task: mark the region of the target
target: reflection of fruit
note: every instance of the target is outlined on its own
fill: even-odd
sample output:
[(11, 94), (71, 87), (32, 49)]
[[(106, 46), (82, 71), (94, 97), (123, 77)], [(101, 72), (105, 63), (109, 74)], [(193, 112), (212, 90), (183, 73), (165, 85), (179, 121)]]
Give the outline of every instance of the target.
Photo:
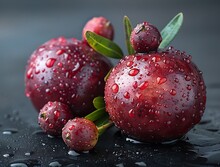
[(62, 137), (67, 146), (76, 151), (87, 151), (92, 149), (96, 144), (98, 140), (98, 130), (95, 124), (89, 120), (88, 120), (84, 118), (76, 118), (72, 120), (69, 120), (62, 130)]
[(137, 25), (132, 32), (130, 38), (131, 44), (136, 52), (139, 53), (146, 53), (150, 51), (156, 51), (158, 47), (162, 40), (160, 33), (156, 27), (147, 22), (143, 22), (143, 23)]
[(94, 51), (89, 47), (81, 42), (75, 39), (66, 39), (61, 37), (59, 38), (50, 40), (41, 46), (35, 51), (34, 51), (29, 60), (26, 70), (26, 75), (25, 79), (26, 87), (26, 94), (31, 100), (34, 105), (38, 111), (49, 101), (58, 101), (68, 105), (71, 109), (74, 114), (78, 116), (83, 116), (93, 111), (94, 110), (92, 102), (93, 98), (97, 96), (103, 95), (104, 85), (104, 77), (108, 72), (111, 66), (108, 60)]
[(206, 88), (201, 73), (193, 62), (191, 62), (191, 56), (187, 55), (183, 52), (170, 48), (169, 50), (161, 52), (148, 54), (139, 54), (127, 56), (113, 69), (107, 81), (105, 88), (105, 95), (106, 109), (115, 125), (123, 131), (126, 134), (141, 141), (160, 142), (179, 138), (189, 131), (193, 126), (199, 122), (204, 111), (206, 100)]
[(68, 120), (73, 118), (73, 116), (70, 110), (67, 105), (63, 104), (59, 102), (48, 102), (41, 110), (39, 114), (38, 121), (41, 128), (47, 133), (51, 135), (61, 135), (62, 131), (62, 129)]
[(86, 41), (86, 37), (85, 34), (88, 30), (89, 31), (93, 32), (99, 35), (109, 39), (112, 40), (113, 40), (114, 34), (114, 30), (112, 24), (111, 25), (110, 21), (103, 17), (95, 17), (93, 18), (87, 22), (83, 29), (82, 36), (82, 40), (85, 41)]

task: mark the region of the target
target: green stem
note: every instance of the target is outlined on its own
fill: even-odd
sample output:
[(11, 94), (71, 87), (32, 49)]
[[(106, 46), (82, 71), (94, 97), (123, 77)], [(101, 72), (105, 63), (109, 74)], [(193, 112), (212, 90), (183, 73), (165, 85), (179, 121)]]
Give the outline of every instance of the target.
[(98, 109), (94, 111), (86, 116), (84, 117), (87, 119), (92, 120), (90, 121), (95, 121), (103, 117), (106, 113), (105, 108), (102, 108)]
[(112, 126), (113, 125), (112, 121), (109, 121), (103, 125), (99, 127), (98, 128), (99, 136), (101, 136), (107, 129), (108, 128)]

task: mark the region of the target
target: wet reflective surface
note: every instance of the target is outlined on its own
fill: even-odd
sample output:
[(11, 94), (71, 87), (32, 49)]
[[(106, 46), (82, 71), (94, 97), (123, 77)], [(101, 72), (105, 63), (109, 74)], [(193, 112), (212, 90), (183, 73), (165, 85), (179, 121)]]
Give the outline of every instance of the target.
[[(30, 166), (50, 166), (52, 167), (67, 166), (136, 166), (215, 166), (220, 165), (220, 108), (219, 104), (214, 105), (210, 105), (208, 100), (207, 108), (202, 121), (196, 126), (182, 139), (173, 143), (155, 144), (140, 143), (128, 138), (120, 133), (117, 129), (113, 127), (101, 137), (95, 149), (89, 152), (78, 153), (68, 149), (60, 138), (49, 136), (42, 131), (35, 122), (31, 124), (26, 121), (20, 113), (25, 112), (25, 109), (19, 112), (10, 111), (10, 109), (2, 111), (3, 115), (0, 119), (1, 123), (0, 130), (0, 157), (0, 163), (14, 167), (21, 166), (21, 167)], [(209, 91), (216, 91), (220, 93), (220, 89), (214, 89), (210, 88)], [(31, 111), (33, 115), (34, 118), (37, 114)]]
[[(220, 1), (215, 1), (211, 4), (208, 2), (197, 0), (194, 4), (190, 0), (182, 2), (170, 3), (163, 1), (150, 3), (147, 1), (127, 1), (126, 5), (123, 1), (99, 1), (95, 3), (84, 0), (77, 2), (72, 1), (65, 4), (60, 1), (47, 2), (39, 0), (32, 3), (24, 0), (19, 1), (19, 4), (14, 4), (9, 1), (1, 1), (0, 10), (0, 167), (47, 167), (58, 167), (62, 166), (73, 167), (78, 166), (82, 167), (89, 166), (114, 166), (118, 167), (147, 166), (153, 167), (174, 166), (189, 166), (194, 167), (201, 166), (205, 167), (214, 166), (220, 166), (220, 82), (219, 73), (220, 69), (219, 65), (220, 57), (216, 48), (220, 48), (219, 41), (219, 33), (220, 25), (216, 20), (218, 21)], [(95, 149), (89, 152), (78, 153), (68, 149), (62, 141), (62, 139), (47, 135), (40, 129), (37, 123), (37, 113), (24, 94), (24, 74), (26, 62), (32, 51), (38, 46), (49, 39), (63, 35), (69, 37), (81, 38), (81, 30), (84, 23), (93, 16), (102, 14), (111, 20), (116, 28), (116, 35), (115, 40), (123, 49), (126, 54), (122, 30), (122, 19), (125, 14), (129, 16), (134, 23), (142, 22), (146, 17), (161, 29), (167, 22), (171, 18), (180, 11), (184, 12), (185, 18), (184, 25), (180, 33), (173, 43), (176, 48), (187, 51), (203, 73), (204, 78), (207, 86), (207, 105), (205, 114), (200, 124), (195, 126), (183, 139), (174, 143), (154, 144), (145, 144), (134, 141), (121, 134), (117, 129), (113, 127), (101, 137)], [(117, 92), (117, 85), (113, 88)], [(103, 8), (106, 4), (109, 8)], [(116, 8), (115, 3), (120, 7)]]

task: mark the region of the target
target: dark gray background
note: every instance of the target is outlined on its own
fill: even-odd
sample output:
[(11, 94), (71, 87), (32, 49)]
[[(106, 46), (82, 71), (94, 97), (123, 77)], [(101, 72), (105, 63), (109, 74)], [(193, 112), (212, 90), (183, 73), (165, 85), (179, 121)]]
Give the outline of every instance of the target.
[[(219, 40), (220, 34), (220, 0), (200, 0), (186, 0), (182, 1), (172, 0), (115, 0), (96, 0), (98, 1), (90, 0), (67, 0), (37, 0), (33, 1), (27, 0), (21, 0), (17, 1), (9, 0), (0, 0), (0, 115), (1, 119), (0, 128), (12, 127), (17, 125), (9, 122), (6, 123), (7, 113), (18, 110), (22, 121), (26, 122), (29, 130), (29, 126), (36, 128), (37, 124), (36, 118), (37, 114), (30, 103), (24, 95), (24, 74), (26, 62), (30, 55), (39, 45), (52, 38), (60, 36), (73, 37), (81, 39), (81, 32), (84, 25), (89, 19), (95, 16), (105, 16), (111, 21), (115, 28), (115, 42), (119, 44), (126, 53), (122, 20), (124, 15), (128, 15), (134, 26), (139, 22), (148, 21), (155, 25), (161, 30), (168, 22), (173, 17), (180, 12), (184, 12), (184, 23), (180, 32), (171, 45), (177, 48), (185, 51), (193, 56), (193, 60), (203, 72), (207, 87), (208, 99), (207, 108), (211, 109), (216, 107), (219, 111), (219, 90), (220, 79), (219, 75), (220, 69), (220, 57), (219, 52), (220, 44)], [(0, 146), (4, 146), (8, 143), (2, 144), (0, 139)], [(47, 160), (40, 161), (46, 164)], [(0, 163), (2, 156), (0, 155)], [(4, 158), (2, 162), (6, 162)]]
[(134, 26), (138, 23), (146, 20), (157, 26), (161, 30), (173, 16), (180, 12), (184, 12), (184, 23), (182, 28), (172, 45), (181, 50), (184, 50), (193, 56), (193, 60), (204, 74), (205, 81), (208, 86), (220, 82), (219, 72), (220, 68), (219, 64), (220, 56), (218, 51), (220, 47), (219, 36), (220, 38), (220, 23), (219, 19), (220, 11), (220, 0), (205, 1), (199, 0), (186, 0), (182, 1), (170, 0), (151, 1), (147, 0), (112, 0), (106, 1), (100, 0), (96, 1), (92, 0), (69, 1), (47, 0), (28, 1), (22, 0), (17, 1), (9, 0), (0, 0), (0, 74), (1, 78), (0, 87), (0, 97), (10, 94), (14, 87), (17, 87), (17, 97), (10, 97), (11, 101), (24, 100), (21, 96), (23, 96), (23, 75), (27, 59), (34, 49), (46, 41), (54, 37), (62, 36), (69, 37), (73, 37), (81, 39), (81, 32), (83, 27), (87, 20), (94, 16), (98, 16), (102, 15), (106, 17), (112, 22), (115, 27), (115, 40), (123, 49), (126, 54), (122, 21), (124, 15), (129, 16)]

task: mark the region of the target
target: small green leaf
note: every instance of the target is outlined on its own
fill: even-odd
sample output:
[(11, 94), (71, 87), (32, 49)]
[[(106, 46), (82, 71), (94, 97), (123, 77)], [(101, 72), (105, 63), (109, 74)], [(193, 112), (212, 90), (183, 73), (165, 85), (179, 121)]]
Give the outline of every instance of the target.
[(175, 37), (179, 30), (183, 22), (183, 13), (180, 13), (176, 15), (164, 28), (161, 32), (162, 40), (161, 44), (160, 44), (159, 48), (162, 49), (168, 46), (172, 41)]
[(123, 57), (123, 53), (120, 47), (115, 43), (108, 39), (94, 33), (89, 31), (86, 32), (86, 37), (87, 41), (92, 48), (101, 54), (108, 57), (112, 58), (121, 59)]
[(104, 78), (105, 83), (106, 82), (112, 70), (112, 67)]
[(87, 119), (92, 120), (90, 121), (95, 121), (103, 117), (106, 113), (105, 108), (102, 108), (98, 109), (94, 111), (86, 116), (84, 117)]
[(125, 32), (126, 42), (127, 48), (129, 55), (131, 55), (135, 53), (135, 52), (130, 42), (130, 37), (132, 30), (132, 26), (130, 21), (128, 17), (126, 16), (125, 15), (123, 21)]
[(99, 127), (103, 125), (108, 122), (109, 122), (109, 116), (107, 112), (106, 111), (106, 115), (105, 115), (101, 118), (96, 121), (95, 122), (96, 126)]
[(104, 97), (99, 96), (93, 99), (93, 104), (96, 109), (104, 108), (105, 106), (105, 104)]

